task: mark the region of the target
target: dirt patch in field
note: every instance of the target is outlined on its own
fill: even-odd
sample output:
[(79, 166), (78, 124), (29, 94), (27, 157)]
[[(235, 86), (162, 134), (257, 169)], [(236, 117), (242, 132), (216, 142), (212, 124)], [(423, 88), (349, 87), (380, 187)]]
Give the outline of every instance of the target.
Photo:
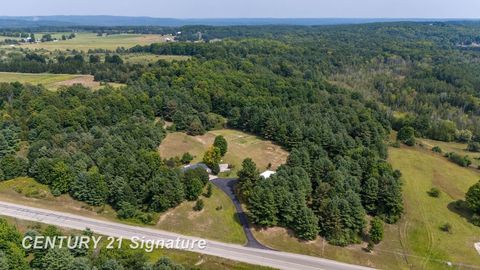
[(94, 80), (94, 76), (90, 75), (83, 75), (72, 79), (63, 81), (53, 84), (57, 87), (66, 86), (72, 86), (78, 84), (80, 84), (86, 87), (92, 88), (96, 88), (100, 87), (100, 83)]

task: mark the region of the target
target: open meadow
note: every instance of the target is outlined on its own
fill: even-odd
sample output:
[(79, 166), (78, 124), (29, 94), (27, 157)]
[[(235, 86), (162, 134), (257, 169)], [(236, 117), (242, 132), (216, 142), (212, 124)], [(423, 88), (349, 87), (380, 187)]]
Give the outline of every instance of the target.
[(228, 151), (221, 163), (227, 163), (233, 165), (231, 174), (225, 176), (233, 177), (241, 167), (242, 161), (246, 158), (252, 158), (261, 172), (266, 170), (268, 165), (271, 164), (273, 169), (277, 168), (281, 165), (285, 163), (288, 156), (288, 152), (284, 150), (279, 146), (272, 143), (273, 142), (263, 140), (259, 137), (236, 130), (228, 129), (220, 129), (211, 131), (202, 136), (190, 136), (184, 133), (177, 132), (169, 133), (162, 143), (159, 148), (160, 154), (162, 158), (169, 158), (179, 156), (187, 152), (195, 156), (193, 163), (201, 161), (205, 152), (213, 143), (216, 136), (220, 135), (224, 136), (228, 143)]
[[(138, 45), (147, 45), (153, 43), (159, 43), (164, 42), (168, 39), (172, 39), (172, 36), (168, 36), (143, 34), (123, 34), (103, 36), (97, 36), (97, 33), (82, 32), (77, 33), (75, 38), (68, 40), (59, 40), (55, 42), (48, 42), (27, 44), (23, 44), (15, 47), (34, 49), (45, 49), (50, 51), (59, 50), (64, 51), (68, 50), (87, 51), (90, 49), (96, 49), (115, 50), (120, 47), (127, 48), (127, 49)], [(62, 33), (56, 33), (51, 36), (58, 39), (62, 37)], [(41, 37), (42, 33), (39, 33), (37, 38)]]
[[(480, 256), (474, 248), (474, 243), (480, 242), (480, 228), (473, 225), (460, 213), (452, 206), (455, 201), (463, 199), (468, 188), (480, 179), (480, 174), (474, 170), (461, 167), (449, 161), (443, 157), (420, 147), (411, 148), (404, 146), (400, 148), (389, 148), (389, 160), (395, 169), (399, 169), (402, 173), (405, 214), (398, 224), (385, 226), (385, 237), (381, 244), (377, 246), (371, 254), (362, 250), (367, 244), (350, 246), (346, 248), (341, 248), (329, 245), (319, 238), (315, 241), (307, 242), (302, 242), (291, 236), (285, 229), (273, 228), (266, 230), (258, 229), (255, 234), (261, 242), (273, 248), (312, 255), (385, 269), (453, 269), (447, 266), (447, 262), (451, 262), (455, 269), (477, 269), (480, 264)], [(441, 190), (441, 194), (437, 199), (426, 194), (433, 186)], [(443, 231), (439, 228), (448, 222), (452, 227), (452, 233)]]
[[(0, 72), (0, 83), (5, 82), (19, 82), (25, 84), (42, 85), (46, 88), (54, 91), (63, 86), (71, 86), (75, 84), (81, 84), (86, 87), (89, 87), (95, 90), (101, 87), (100, 82), (94, 81), (94, 77), (91, 75), (84, 75), (62, 74), (50, 74), (44, 73), (36, 74), (26, 73), (22, 73)], [(121, 86), (121, 84), (113, 83), (108, 83), (115, 87)]]

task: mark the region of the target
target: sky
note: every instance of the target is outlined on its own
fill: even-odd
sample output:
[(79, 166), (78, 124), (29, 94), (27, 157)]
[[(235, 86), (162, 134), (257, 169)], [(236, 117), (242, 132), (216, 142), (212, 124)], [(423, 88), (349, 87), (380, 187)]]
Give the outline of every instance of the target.
[(163, 18), (476, 18), (480, 18), (480, 0), (167, 0), (19, 0), (9, 1), (3, 0), (0, 9), (0, 16), (32, 16), (55, 15), (110, 15), (133, 16), (145, 16)]

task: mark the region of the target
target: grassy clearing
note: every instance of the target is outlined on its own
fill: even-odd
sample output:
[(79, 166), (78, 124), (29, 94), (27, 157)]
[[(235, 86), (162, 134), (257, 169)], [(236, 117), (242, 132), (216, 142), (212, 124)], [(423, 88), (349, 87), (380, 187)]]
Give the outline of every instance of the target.
[[(321, 239), (307, 243), (299, 241), (283, 229), (277, 228), (254, 231), (260, 241), (274, 248), (287, 251), (317, 256), (384, 269), (453, 269), (445, 265), (447, 261), (453, 262), (456, 269), (477, 269), (480, 264), (480, 256), (475, 250), (473, 244), (480, 241), (480, 228), (474, 226), (452, 208), (452, 203), (457, 200), (464, 199), (464, 195), (468, 188), (480, 179), (480, 174), (474, 170), (460, 167), (450, 162), (441, 156), (420, 147), (411, 148), (390, 148), (390, 156), (389, 160), (394, 167), (401, 170), (403, 174), (404, 187), (405, 215), (398, 224), (385, 226), (385, 240), (376, 247), (373, 254), (366, 253), (362, 249), (365, 245), (356, 245), (345, 248), (334, 247), (327, 244)], [(441, 190), (440, 198), (432, 198), (427, 193), (433, 186)], [(452, 225), (453, 233), (442, 232), (439, 227), (448, 222)]]
[(234, 165), (234, 167), (229, 177), (235, 176), (237, 171), (241, 168), (242, 161), (246, 158), (252, 158), (256, 163), (260, 171), (264, 171), (271, 162), (273, 170), (285, 163), (288, 155), (288, 153), (279, 146), (255, 136), (237, 130), (225, 129), (211, 131), (202, 136), (190, 136), (180, 132), (169, 133), (162, 143), (159, 148), (160, 154), (163, 158), (168, 158), (177, 156), (181, 156), (184, 152), (189, 152), (196, 157), (193, 162), (197, 162), (201, 161), (204, 153), (213, 143), (216, 136), (223, 135), (228, 142), (229, 148), (227, 153), (222, 162)]
[(139, 64), (152, 63), (156, 62), (160, 60), (164, 60), (169, 62), (174, 61), (185, 61), (191, 58), (189, 56), (171, 55), (162, 55), (146, 54), (142, 54), (136, 53), (134, 54), (127, 54), (121, 55), (125, 62), (135, 64)]
[[(171, 36), (131, 34), (112, 35), (103, 37), (98, 36), (94, 33), (80, 32), (82, 33), (76, 33), (76, 38), (69, 40), (60, 40), (57, 42), (47, 42), (35, 44), (23, 44), (19, 47), (33, 49), (45, 49), (50, 51), (59, 50), (64, 51), (68, 50), (87, 51), (90, 49), (101, 49), (114, 50), (119, 47), (130, 48), (139, 45), (147, 45), (153, 43), (165, 42), (167, 38), (172, 38)], [(52, 35), (55, 37), (60, 38), (63, 33), (57, 33)], [(36, 34), (37, 37), (41, 37), (41, 34)]]
[(213, 185), (213, 195), (209, 198), (203, 198), (205, 205), (204, 209), (199, 212), (193, 211), (194, 202), (183, 202), (180, 206), (161, 215), (158, 223), (156, 227), (160, 229), (193, 236), (233, 243), (242, 244), (246, 243), (246, 237), (236, 215), (234, 207), (227, 195)]
[[(43, 85), (48, 89), (54, 91), (58, 89), (63, 86), (71, 86), (75, 84), (81, 84), (85, 86), (93, 89), (97, 89), (101, 88), (101, 83), (94, 81), (94, 77), (91, 75), (82, 75), (60, 74), (51, 74), (43, 73), (39, 74), (21, 73), (0, 72), (0, 82), (19, 82), (24, 84), (27, 83), (37, 85)], [(111, 85), (115, 87), (120, 87), (121, 84), (112, 83)]]
[(480, 165), (480, 153), (476, 153), (472, 152), (466, 150), (468, 145), (464, 143), (450, 142), (445, 142), (432, 140), (428, 139), (421, 138), (417, 139), (417, 141), (427, 148), (431, 150), (433, 147), (438, 146), (441, 148), (444, 153), (451, 152), (453, 152), (463, 156), (468, 156), (471, 158), (472, 162), (472, 166), (476, 168)]
[[(155, 262), (162, 257), (168, 257), (177, 263), (180, 263), (186, 266), (196, 266), (197, 269), (206, 270), (228, 269), (235, 270), (266, 270), (272, 268), (251, 265), (213, 256), (178, 250), (160, 249), (152, 251), (152, 253), (146, 253), (151, 263)], [(15, 225), (20, 232), (24, 233), (33, 228), (44, 228), (46, 225), (33, 222), (16, 219), (8, 217), (2, 217), (10, 223)], [(81, 232), (65, 229), (60, 229), (64, 235), (73, 234), (78, 234)], [(100, 246), (106, 245), (105, 238)], [(128, 245), (127, 241), (124, 245)]]

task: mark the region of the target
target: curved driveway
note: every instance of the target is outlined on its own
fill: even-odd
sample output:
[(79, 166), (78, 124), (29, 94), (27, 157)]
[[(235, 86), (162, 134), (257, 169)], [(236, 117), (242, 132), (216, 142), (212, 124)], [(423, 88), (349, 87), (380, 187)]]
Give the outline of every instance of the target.
[(264, 245), (257, 241), (252, 232), (245, 213), (243, 210), (242, 206), (235, 193), (234, 188), (239, 179), (218, 178), (210, 181), (227, 194), (235, 205), (237, 215), (247, 238), (247, 242), (246, 247), (249, 247), (261, 249), (272, 250)]

